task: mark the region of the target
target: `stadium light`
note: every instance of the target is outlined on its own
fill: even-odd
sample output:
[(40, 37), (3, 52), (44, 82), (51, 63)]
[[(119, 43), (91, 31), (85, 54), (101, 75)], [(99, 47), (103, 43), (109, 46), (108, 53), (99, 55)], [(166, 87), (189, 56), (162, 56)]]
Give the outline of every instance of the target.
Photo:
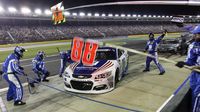
[(171, 19), (173, 16), (170, 16)]
[(160, 18), (162, 16), (159, 15), (156, 17)]
[(31, 10), (30, 9), (26, 7), (22, 7), (21, 10), (22, 13), (25, 14), (30, 14), (31, 12)]
[(0, 13), (3, 12), (4, 12), (4, 10), (2, 6), (0, 6)]
[(153, 15), (153, 18), (156, 18), (156, 15)]
[(73, 16), (77, 16), (77, 13), (72, 13)]
[(11, 13), (13, 13), (17, 12), (17, 9), (14, 7), (8, 7), (8, 11)]
[(125, 17), (125, 14), (121, 14), (121, 17)]
[(103, 14), (102, 13), (102, 17), (105, 17), (107, 15)]
[(136, 17), (138, 16), (135, 14), (131, 16)]
[(143, 15), (143, 17), (147, 17), (147, 15)]
[(192, 16), (189, 16), (189, 18), (192, 18)]
[(115, 14), (115, 17), (119, 17), (119, 14)]
[(43, 13), (42, 12), (41, 9), (35, 9), (35, 11), (34, 12), (39, 15)]
[(79, 15), (82, 17), (86, 16), (84, 15), (86, 14), (82, 12), (81, 11)]
[(53, 13), (48, 9), (46, 9), (45, 12), (46, 15), (51, 15)]
[(113, 17), (113, 14), (108, 14), (109, 17)]
[(88, 13), (87, 16), (90, 17), (93, 15), (90, 13)]
[(198, 19), (200, 16), (200, 15), (197, 15)]
[(65, 16), (70, 16), (70, 12), (67, 11), (65, 12), (64, 13)]
[(166, 18), (169, 18), (169, 16), (166, 16)]
[(149, 15), (147, 16), (151, 18), (152, 16), (153, 15)]
[(141, 15), (137, 15), (137, 17), (141, 17)]
[(127, 17), (131, 17), (130, 13), (129, 15), (128, 13)]
[(164, 14), (162, 17), (163, 18), (165, 18)]
[(95, 17), (99, 17), (99, 13), (95, 13), (94, 15)]

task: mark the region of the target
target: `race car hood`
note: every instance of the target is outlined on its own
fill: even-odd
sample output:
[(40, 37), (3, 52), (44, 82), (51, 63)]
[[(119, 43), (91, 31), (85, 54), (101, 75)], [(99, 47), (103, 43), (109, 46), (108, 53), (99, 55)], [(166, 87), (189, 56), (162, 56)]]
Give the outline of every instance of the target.
[(109, 64), (110, 63), (112, 63), (110, 61), (106, 60), (103, 60), (99, 61), (93, 62), (95, 63), (91, 66), (86, 66), (81, 63), (80, 63), (75, 67), (74, 68), (73, 73), (76, 74), (91, 74), (97, 70), (99, 68)]

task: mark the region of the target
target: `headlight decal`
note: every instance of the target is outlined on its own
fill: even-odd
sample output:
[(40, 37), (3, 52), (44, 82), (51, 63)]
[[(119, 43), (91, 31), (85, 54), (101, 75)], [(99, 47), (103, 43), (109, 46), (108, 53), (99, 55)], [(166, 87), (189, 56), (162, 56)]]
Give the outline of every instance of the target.
[(70, 78), (70, 75), (65, 71), (63, 74), (64, 77)]
[(95, 76), (95, 80), (108, 78), (112, 73), (111, 70), (110, 72), (102, 73), (104, 74), (99, 74)]

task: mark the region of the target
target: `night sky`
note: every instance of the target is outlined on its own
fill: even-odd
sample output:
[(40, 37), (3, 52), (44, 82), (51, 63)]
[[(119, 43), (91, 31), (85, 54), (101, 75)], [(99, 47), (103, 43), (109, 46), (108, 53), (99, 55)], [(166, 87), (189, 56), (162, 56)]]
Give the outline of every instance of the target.
[[(100, 13), (104, 13), (109, 14), (107, 13), (122, 14), (120, 13), (129, 14), (143, 14), (152, 15), (156, 14), (163, 15), (196, 15), (200, 14), (200, 6), (178, 6), (172, 5), (174, 6), (164, 5), (159, 6), (157, 5), (119, 5), (115, 6), (104, 6), (98, 7), (86, 8), (74, 10), (70, 11), (73, 12), (85, 12), (96, 13), (96, 12)], [(65, 8), (68, 8), (76, 6), (92, 4), (97, 3), (111, 2), (115, 2), (124, 1), (122, 0), (1, 0), (0, 3), (4, 8), (9, 6), (13, 6), (17, 8), (19, 8), (23, 6), (27, 6), (31, 8), (33, 10), (37, 8), (39, 8), (43, 10), (49, 8), (59, 2), (63, 1)], [(178, 1), (185, 1), (183, 0), (175, 0)], [(125, 0), (128, 1), (134, 1), (132, 0)], [(167, 0), (169, 1), (174, 1), (172, 0)], [(164, 1), (166, 1), (166, 0), (162, 0)]]

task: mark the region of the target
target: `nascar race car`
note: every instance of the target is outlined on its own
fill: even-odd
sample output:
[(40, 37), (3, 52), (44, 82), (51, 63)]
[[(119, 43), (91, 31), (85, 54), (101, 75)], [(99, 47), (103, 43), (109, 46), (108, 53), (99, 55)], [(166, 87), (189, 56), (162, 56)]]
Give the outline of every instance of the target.
[(81, 63), (76, 62), (72, 63), (66, 68), (64, 73), (63, 74), (65, 89), (72, 92), (83, 93), (88, 93), (95, 94), (108, 92), (114, 89), (115, 87), (117, 82), (121, 80), (124, 75), (127, 74), (128, 68), (128, 55), (126, 50), (116, 49), (118, 48), (106, 47), (101, 47), (97, 49), (95, 61), (92, 66), (85, 66)]

